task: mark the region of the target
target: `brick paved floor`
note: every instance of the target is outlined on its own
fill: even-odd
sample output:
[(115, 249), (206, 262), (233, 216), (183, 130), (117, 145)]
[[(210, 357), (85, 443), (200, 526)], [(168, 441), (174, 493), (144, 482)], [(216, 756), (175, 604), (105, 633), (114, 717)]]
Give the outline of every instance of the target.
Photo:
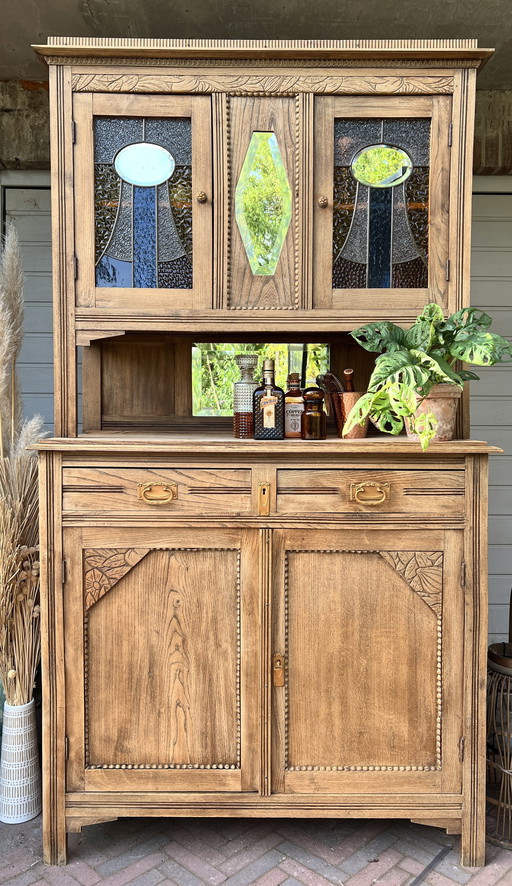
[[(458, 883), (476, 886), (512, 886), (512, 851), (488, 844), (487, 866), (482, 869), (463, 868), (459, 865), (458, 838), (437, 829), (404, 822), (384, 821), (209, 819), (125, 819), (105, 824), (86, 827), (82, 834), (69, 835), (69, 864), (65, 868), (45, 867), (41, 859), (41, 822), (39, 818), (22, 825), (0, 825), (0, 884), (11, 886), (87, 886), (104, 883), (110, 886), (167, 886), (199, 886), (205, 884), (232, 886), (296, 886), (327, 886), (333, 884), (348, 886), (417, 886), (420, 882), (432, 886), (453, 886)], [(422, 872), (444, 851), (434, 867), (422, 877)]]

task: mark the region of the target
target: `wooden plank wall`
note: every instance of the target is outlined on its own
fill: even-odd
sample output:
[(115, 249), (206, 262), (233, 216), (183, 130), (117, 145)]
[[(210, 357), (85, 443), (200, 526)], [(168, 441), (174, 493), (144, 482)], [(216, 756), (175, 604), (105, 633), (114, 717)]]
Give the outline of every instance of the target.
[[(473, 439), (483, 439), (504, 449), (504, 455), (490, 457), (489, 522), (489, 625), (490, 643), (506, 639), (508, 632), (508, 608), (512, 579), (512, 363), (476, 372), (480, 375), (480, 381), (471, 383), (471, 427)], [(512, 340), (512, 190), (509, 182), (502, 188), (509, 193), (475, 193), (473, 205), (471, 295), (472, 303), (491, 314), (494, 321), (491, 329)], [(484, 181), (476, 179), (478, 189), (487, 187)], [(499, 189), (499, 180), (494, 179), (492, 189)]]

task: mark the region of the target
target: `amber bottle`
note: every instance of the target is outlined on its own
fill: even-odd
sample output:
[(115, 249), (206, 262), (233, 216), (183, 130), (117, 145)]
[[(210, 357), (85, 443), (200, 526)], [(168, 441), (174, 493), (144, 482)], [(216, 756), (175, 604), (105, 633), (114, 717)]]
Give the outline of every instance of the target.
[(315, 387), (305, 389), (303, 394), (304, 402), (304, 410), (301, 420), (301, 438), (305, 440), (321, 440), (326, 438), (326, 415), (323, 408), (324, 395), (322, 390)]

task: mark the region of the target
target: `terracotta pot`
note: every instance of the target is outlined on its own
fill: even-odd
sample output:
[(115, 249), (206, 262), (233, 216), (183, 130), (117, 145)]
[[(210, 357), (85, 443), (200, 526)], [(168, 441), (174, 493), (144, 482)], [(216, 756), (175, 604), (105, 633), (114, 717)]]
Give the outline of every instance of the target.
[[(334, 392), (331, 395), (334, 406), (337, 433), (338, 437), (342, 437), (344, 424), (349, 413), (352, 408), (357, 402), (364, 392), (342, 392), (338, 393)], [(368, 428), (368, 421), (367, 419), (364, 426), (357, 425), (348, 433), (344, 439), (359, 439), (366, 436)]]
[[(430, 412), (434, 414), (439, 422), (433, 441), (445, 442), (453, 439), (457, 406), (463, 390), (456, 385), (448, 384), (438, 384), (433, 386), (428, 395), (418, 403), (416, 414), (424, 414)], [(419, 441), (419, 436), (411, 432), (409, 421), (405, 422), (408, 439)]]

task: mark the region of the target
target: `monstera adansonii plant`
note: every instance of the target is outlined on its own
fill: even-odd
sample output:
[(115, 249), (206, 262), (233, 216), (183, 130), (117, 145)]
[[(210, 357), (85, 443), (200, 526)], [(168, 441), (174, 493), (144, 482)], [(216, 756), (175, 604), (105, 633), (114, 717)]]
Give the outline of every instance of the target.
[(417, 404), (427, 397), (433, 386), (441, 383), (463, 387), (465, 380), (478, 380), (479, 376), (466, 369), (454, 368), (458, 361), (479, 366), (489, 366), (512, 358), (512, 344), (500, 335), (487, 331), (492, 322), (489, 315), (475, 308), (464, 308), (446, 318), (438, 304), (429, 303), (425, 306), (413, 325), (407, 330), (387, 321), (367, 324), (353, 331), (351, 335), (362, 347), (371, 352), (381, 352), (370, 379), (367, 392), (360, 398), (347, 417), (344, 429), (344, 435), (358, 423), (363, 425), (368, 417), (381, 431), (394, 435), (400, 434), (407, 419), (411, 430), (420, 438), (421, 448), (425, 451), (436, 433), (437, 419), (431, 411), (416, 415)]

